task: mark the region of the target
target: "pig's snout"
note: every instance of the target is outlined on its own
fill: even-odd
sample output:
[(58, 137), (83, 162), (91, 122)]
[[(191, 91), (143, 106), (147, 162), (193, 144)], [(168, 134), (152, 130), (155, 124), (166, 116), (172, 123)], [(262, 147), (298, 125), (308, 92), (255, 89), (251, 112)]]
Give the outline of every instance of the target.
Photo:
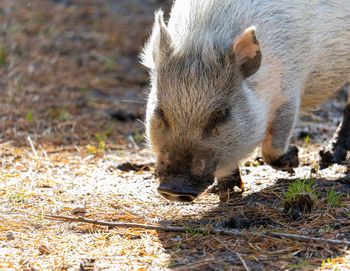
[(192, 186), (188, 184), (190, 177), (178, 176), (170, 176), (161, 180), (161, 184), (159, 186), (157, 190), (159, 194), (163, 196), (165, 198), (171, 201), (188, 202), (190, 202), (197, 198), (199, 194)]

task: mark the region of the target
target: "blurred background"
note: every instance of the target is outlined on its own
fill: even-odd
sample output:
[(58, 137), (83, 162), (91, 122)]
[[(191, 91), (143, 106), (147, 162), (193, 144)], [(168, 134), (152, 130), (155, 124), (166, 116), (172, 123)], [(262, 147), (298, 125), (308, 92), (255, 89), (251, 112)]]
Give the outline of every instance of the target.
[(144, 141), (144, 128), (143, 124), (148, 78), (147, 70), (140, 65), (138, 56), (141, 48), (148, 36), (152, 27), (154, 10), (160, 7), (168, 11), (171, 1), (150, 0), (19, 0), (0, 0), (0, 143), (9, 141), (17, 147), (29, 144), (26, 139), (29, 135), (32, 140), (43, 147), (74, 144), (79, 145), (91, 144), (92, 148), (105, 148), (114, 144), (138, 144)]
[[(140, 146), (144, 145), (144, 127), (143, 123), (149, 78), (146, 69), (139, 64), (139, 53), (151, 30), (154, 11), (159, 8), (163, 9), (167, 17), (172, 0), (0, 0), (0, 143), (8, 142), (17, 147), (28, 146), (28, 135), (36, 144), (44, 149), (60, 146), (88, 146), (92, 152)], [(309, 136), (313, 142), (322, 143), (329, 139), (341, 119), (347, 93), (343, 92), (319, 110), (302, 117), (291, 143)]]

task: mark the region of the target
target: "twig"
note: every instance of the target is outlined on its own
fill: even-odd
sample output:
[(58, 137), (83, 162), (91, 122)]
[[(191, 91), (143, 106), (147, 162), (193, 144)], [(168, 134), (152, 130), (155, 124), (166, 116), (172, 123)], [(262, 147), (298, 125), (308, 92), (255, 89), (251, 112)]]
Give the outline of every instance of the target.
[(325, 242), (330, 244), (339, 245), (350, 245), (350, 241), (342, 240), (331, 239), (327, 239), (315, 237), (310, 237), (301, 235), (284, 233), (268, 232), (263, 233), (266, 235), (282, 238), (286, 238), (294, 240), (309, 242)]
[[(189, 231), (188, 227), (165, 226), (136, 223), (113, 222), (99, 221), (83, 218), (85, 217), (71, 217), (67, 216), (49, 215), (45, 215), (45, 218), (53, 220), (58, 220), (74, 222), (80, 222), (111, 227), (115, 227), (136, 228), (141, 228), (155, 230), (169, 231), (173, 231), (188, 232)], [(236, 236), (244, 236), (243, 232), (237, 231), (227, 231), (216, 229), (212, 229), (208, 230), (203, 228), (194, 229), (194, 230), (202, 233), (207, 232), (221, 234)]]
[(30, 136), (28, 136), (27, 139), (28, 140), (33, 153), (34, 153), (34, 157), (37, 159), (38, 159), (38, 155), (36, 150), (34, 146)]
[[(336, 245), (350, 245), (350, 241), (343, 240), (329, 239), (320, 238), (294, 234), (285, 233), (269, 232), (267, 231), (263, 233), (251, 232), (243, 232), (236, 230), (229, 230), (213, 229), (197, 228), (192, 230), (199, 232), (206, 233), (219, 234), (240, 237), (244, 237), (248, 235), (253, 235), (261, 237), (265, 237), (269, 236), (294, 240), (306, 242), (323, 242)], [(135, 223), (113, 222), (99, 221), (88, 219), (81, 217), (73, 217), (53, 215), (45, 215), (46, 219), (86, 223), (111, 227), (139, 228), (155, 230), (187, 232), (188, 228), (186, 227), (166, 226), (143, 224), (139, 223)]]
[(236, 252), (236, 254), (241, 261), (246, 271), (250, 271), (250, 270), (246, 263), (240, 254), (241, 253)]

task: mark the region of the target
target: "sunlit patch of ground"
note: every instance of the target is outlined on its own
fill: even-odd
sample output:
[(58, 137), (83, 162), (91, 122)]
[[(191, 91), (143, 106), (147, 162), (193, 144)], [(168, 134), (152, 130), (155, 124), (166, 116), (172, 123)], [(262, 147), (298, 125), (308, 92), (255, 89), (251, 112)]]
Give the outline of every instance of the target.
[[(346, 98), (342, 95), (328, 103), (323, 109), (303, 117), (292, 140), (299, 147), (300, 167), (292, 174), (275, 170), (263, 163), (258, 150), (242, 163), (241, 172), (245, 187), (244, 198), (238, 196), (227, 202), (220, 202), (219, 196), (206, 192), (192, 203), (172, 203), (160, 197), (156, 191), (157, 183), (153, 176), (154, 158), (144, 145), (143, 115), (145, 100), (144, 90), (148, 82), (147, 73), (137, 63), (139, 50), (150, 31), (154, 9), (167, 1), (91, 1), (0, 1), (1, 24), (0, 45), (0, 146), (0, 270), (245, 270), (244, 263), (252, 270), (304, 269), (349, 270), (349, 253), (345, 245), (334, 245), (323, 242), (302, 242), (286, 238), (256, 235), (265, 231), (291, 233), (305, 236), (349, 241), (350, 213), (348, 205), (349, 197), (349, 162), (320, 170), (318, 152), (322, 144), (330, 138), (340, 120)], [(315, 190), (319, 196), (313, 211), (294, 221), (283, 212), (283, 196), (291, 180), (304, 179), (315, 179)], [(188, 232), (146, 230), (142, 228), (116, 228), (45, 219), (47, 214), (87, 218), (100, 221), (138, 223), (165, 226), (187, 226)], [(222, 228), (229, 220), (245, 237), (237, 237), (194, 231), (196, 227), (209, 228)], [(336, 206), (326, 202), (333, 185), (339, 199)]]
[[(270, 218), (276, 225), (253, 226), (252, 231), (274, 230), (333, 239), (345, 238), (350, 224), (348, 205), (342, 205), (337, 208), (327, 208), (321, 197), (315, 211), (309, 214), (301, 221), (291, 222), (283, 212), (283, 207), (281, 203), (282, 191), (287, 188), (288, 183), (275, 184), (280, 179), (314, 178), (319, 180), (332, 178), (328, 186), (320, 185), (319, 191), (330, 188), (335, 180), (343, 176), (347, 170), (346, 166), (336, 166), (312, 174), (309, 166), (297, 168), (295, 175), (276, 171), (265, 165), (242, 166), (242, 175), (245, 182), (247, 199), (252, 195), (252, 200), (244, 201), (238, 198), (229, 203), (222, 203), (216, 195), (206, 193), (190, 204), (172, 203), (160, 197), (156, 192), (157, 183), (150, 171), (124, 171), (117, 169), (118, 165), (128, 162), (140, 165), (153, 163), (148, 150), (131, 151), (126, 149), (123, 154), (110, 151), (97, 155), (92, 155), (83, 146), (74, 151), (47, 154), (44, 149), (36, 149), (34, 154), (31, 148), (17, 148), (7, 144), (1, 146), (2, 153), (7, 153), (2, 159), (0, 179), (1, 202), (0, 209), (1, 247), (0, 260), (2, 269), (34, 268), (35, 270), (50, 269), (77, 269), (91, 266), (101, 270), (113, 267), (123, 270), (142, 268), (149, 269), (178, 268), (182, 270), (189, 268), (215, 270), (215, 261), (220, 268), (241, 268), (242, 264), (232, 252), (239, 252), (248, 264), (253, 267), (278, 269), (281, 264), (290, 266), (300, 264), (315, 267), (320, 266), (333, 268), (335, 264), (347, 266), (343, 247), (316, 243), (312, 245), (302, 242), (272, 238), (235, 238), (226, 236), (191, 233), (167, 232), (139, 229), (114, 228), (78, 223), (70, 223), (46, 220), (44, 216), (48, 214), (71, 216), (79, 216), (102, 221), (187, 226), (191, 228), (208, 224), (217, 227), (222, 227), (223, 222), (233, 217), (244, 217), (260, 219)], [(341, 202), (346, 203), (349, 197), (344, 195)]]

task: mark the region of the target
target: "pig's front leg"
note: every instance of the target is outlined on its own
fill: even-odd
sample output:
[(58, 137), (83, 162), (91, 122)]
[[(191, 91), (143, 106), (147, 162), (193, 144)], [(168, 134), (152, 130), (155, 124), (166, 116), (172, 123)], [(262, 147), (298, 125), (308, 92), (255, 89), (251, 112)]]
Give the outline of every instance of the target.
[(237, 187), (243, 191), (244, 188), (240, 173), (238, 166), (237, 169), (230, 175), (226, 177), (218, 179), (217, 181), (217, 185), (212, 188), (210, 192), (219, 195), (221, 200), (226, 200), (230, 195), (234, 193), (234, 188)]
[(295, 100), (284, 104), (277, 109), (274, 116), (274, 119), (270, 121), (268, 127), (265, 138), (262, 145), (262, 154), (265, 162), (272, 166), (274, 168), (288, 171), (298, 166), (299, 162), (298, 157), (298, 149), (294, 146), (289, 146), (291, 135), (297, 118), (298, 106), (296, 99)]
[(234, 187), (237, 187), (243, 190), (243, 184), (240, 173), (239, 169), (238, 168), (229, 176), (224, 178), (218, 179), (218, 187), (220, 191), (225, 192), (230, 191), (230, 192), (234, 191)]

